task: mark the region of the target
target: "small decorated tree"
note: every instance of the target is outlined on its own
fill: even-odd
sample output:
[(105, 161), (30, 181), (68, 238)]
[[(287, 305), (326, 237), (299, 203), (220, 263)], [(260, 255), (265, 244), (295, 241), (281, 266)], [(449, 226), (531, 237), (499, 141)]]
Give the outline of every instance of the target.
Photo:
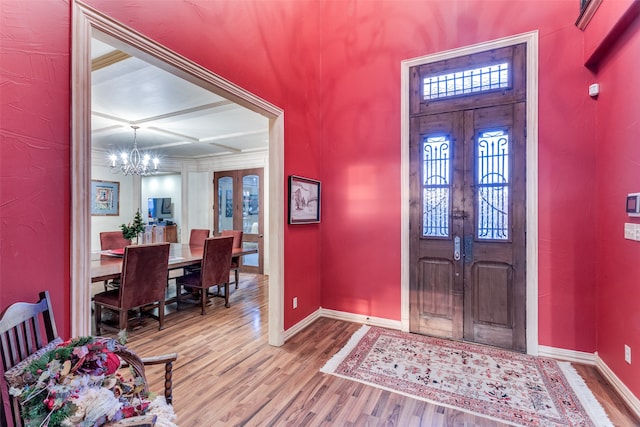
[(129, 225), (122, 224), (121, 227), (124, 239), (131, 240), (136, 239), (136, 243), (138, 243), (138, 238), (139, 234), (145, 230), (145, 223), (144, 223), (141, 215), (140, 210), (137, 210), (132, 223), (127, 224)]

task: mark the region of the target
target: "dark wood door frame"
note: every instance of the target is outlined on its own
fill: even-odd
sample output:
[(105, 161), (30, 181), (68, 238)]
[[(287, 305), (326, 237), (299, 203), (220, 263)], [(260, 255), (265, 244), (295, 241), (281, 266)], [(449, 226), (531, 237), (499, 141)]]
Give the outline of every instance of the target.
[[(464, 54), (481, 52), (493, 47), (501, 47), (522, 43), (526, 44), (526, 64), (522, 61), (522, 68), (528, 71), (526, 86), (529, 95), (526, 106), (527, 151), (526, 158), (526, 192), (527, 196), (526, 209), (526, 232), (528, 245), (525, 250), (527, 268), (526, 279), (527, 333), (526, 337), (527, 351), (531, 354), (538, 354), (539, 350), (537, 336), (538, 332), (537, 323), (538, 315), (537, 290), (537, 268), (538, 262), (537, 249), (537, 103), (537, 31), (480, 45), (459, 49)], [(406, 108), (402, 116), (403, 142), (402, 170), (409, 171), (409, 118), (408, 111), (414, 107), (409, 101), (409, 83), (412, 77), (410, 69), (415, 66), (457, 57), (459, 55), (453, 50), (403, 62), (403, 104)], [(402, 221), (403, 225), (402, 244), (402, 328), (408, 330), (409, 324), (409, 270), (410, 266), (409, 251), (409, 218), (408, 211), (403, 209)], [(402, 182), (404, 206), (407, 206), (409, 200), (408, 191), (410, 179), (407, 172), (404, 172)]]
[[(218, 179), (224, 177), (230, 177), (233, 181), (233, 229), (244, 231), (243, 236), (243, 243), (253, 243), (258, 245), (258, 266), (243, 265), (243, 259), (240, 259), (240, 271), (249, 273), (264, 274), (264, 188), (265, 184), (264, 179), (264, 168), (252, 168), (250, 169), (244, 169), (214, 172), (213, 189), (214, 187), (214, 229), (217, 235), (221, 229), (219, 224), (218, 209), (218, 196), (219, 186)], [(243, 185), (243, 178), (249, 175), (255, 175), (259, 177), (258, 224), (258, 228), (256, 233), (246, 231), (243, 222), (244, 217), (243, 213), (246, 208), (242, 193)]]

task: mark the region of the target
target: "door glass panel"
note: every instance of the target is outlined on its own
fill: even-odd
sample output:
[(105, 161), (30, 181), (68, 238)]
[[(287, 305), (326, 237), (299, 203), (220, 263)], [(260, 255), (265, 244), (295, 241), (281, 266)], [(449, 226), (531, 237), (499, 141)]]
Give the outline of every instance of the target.
[[(242, 257), (242, 265), (246, 266), (259, 267), (259, 257), (258, 253), (250, 254)], [(242, 246), (245, 249), (249, 249), (258, 250), (259, 244), (258, 242), (243, 242)]]
[(451, 188), (451, 145), (448, 136), (425, 137), (422, 143), (422, 237), (449, 237), (449, 212)]
[(509, 236), (509, 195), (510, 191), (509, 172), (509, 134), (504, 131), (494, 131), (490, 132), (482, 132), (477, 140), (476, 152), (477, 156), (477, 191), (476, 198), (478, 202), (477, 209), (477, 238), (488, 240), (507, 240)]
[(230, 177), (223, 177), (218, 180), (218, 224), (219, 230), (215, 230), (218, 232), (224, 230), (228, 230), (233, 229), (233, 215), (234, 211), (233, 206), (233, 179)]
[(259, 204), (259, 176), (255, 175), (247, 175), (242, 178), (243, 212), (243, 232), (247, 234), (258, 234), (259, 214), (260, 207)]

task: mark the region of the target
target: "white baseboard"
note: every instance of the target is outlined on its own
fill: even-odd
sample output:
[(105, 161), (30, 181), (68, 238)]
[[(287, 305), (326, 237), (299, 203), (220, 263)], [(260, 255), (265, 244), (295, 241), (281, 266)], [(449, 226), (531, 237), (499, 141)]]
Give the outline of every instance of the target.
[(374, 326), (382, 327), (390, 329), (401, 330), (401, 321), (397, 321), (393, 320), (350, 313), (320, 308), (284, 332), (284, 342), (289, 339), (319, 318), (323, 317)]
[(640, 419), (640, 401), (615, 374), (598, 355), (596, 351), (595, 358), (595, 363), (598, 370), (606, 379), (611, 385), (619, 396), (623, 399), (629, 408), (635, 415), (637, 419)]
[(321, 308), (319, 310), (321, 317), (325, 317), (333, 319), (346, 321), (391, 329), (397, 330), (401, 330), (402, 326), (402, 322), (388, 319), (368, 316)]
[(595, 366), (595, 357), (593, 353), (582, 352), (578, 351), (570, 350), (539, 345), (538, 348), (538, 356), (573, 362)]
[(284, 331), (284, 342), (298, 333), (308, 326), (320, 317), (320, 308), (290, 328)]

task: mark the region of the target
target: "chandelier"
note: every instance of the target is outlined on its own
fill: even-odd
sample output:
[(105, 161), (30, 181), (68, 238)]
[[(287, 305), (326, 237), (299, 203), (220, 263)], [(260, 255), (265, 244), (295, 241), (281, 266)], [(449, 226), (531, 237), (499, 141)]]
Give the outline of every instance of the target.
[[(118, 156), (115, 154), (111, 154), (109, 158), (111, 162), (110, 168), (112, 173), (121, 173), (126, 176), (129, 175), (135, 175), (146, 176), (154, 174), (158, 172), (159, 159), (155, 156), (152, 161), (150, 154), (141, 155), (137, 147), (137, 143), (136, 139), (138, 126), (130, 126), (134, 131), (134, 135), (133, 146), (130, 152), (123, 151), (120, 155), (118, 165)], [(150, 167), (150, 162), (153, 162), (153, 168)]]

